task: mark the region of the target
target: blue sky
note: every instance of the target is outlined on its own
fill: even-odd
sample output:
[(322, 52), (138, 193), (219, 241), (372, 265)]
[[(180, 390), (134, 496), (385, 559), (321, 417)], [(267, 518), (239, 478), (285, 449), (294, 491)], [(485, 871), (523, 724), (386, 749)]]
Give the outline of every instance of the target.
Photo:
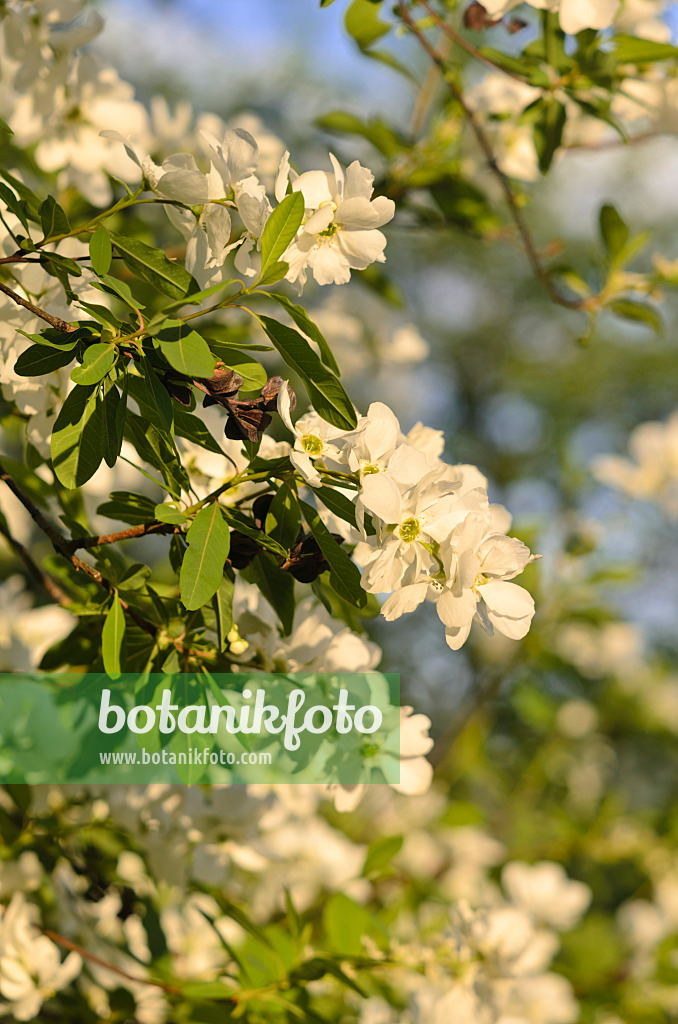
[(338, 0), (328, 8), (320, 9), (319, 0), (98, 0), (98, 6), (106, 18), (106, 29), (97, 47), (119, 68), (123, 76), (139, 84), (150, 66), (155, 74), (198, 91), (204, 103), (213, 106), (220, 96), (235, 89), (246, 93), (249, 80), (254, 93), (263, 78), (271, 92), (293, 82), (295, 66), (316, 80), (318, 109), (331, 109), (334, 95), (338, 106), (353, 94), (356, 111), (382, 110), (391, 103), (401, 102), (403, 94), (397, 75), (383, 66), (362, 56), (343, 28), (346, 0)]

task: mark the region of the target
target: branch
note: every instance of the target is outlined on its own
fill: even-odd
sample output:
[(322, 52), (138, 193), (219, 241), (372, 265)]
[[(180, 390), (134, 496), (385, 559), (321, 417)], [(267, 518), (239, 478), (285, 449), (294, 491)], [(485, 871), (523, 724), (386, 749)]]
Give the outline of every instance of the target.
[(484, 156), (489, 169), (500, 185), (534, 274), (541, 283), (552, 301), (569, 309), (582, 310), (588, 308), (589, 300), (569, 299), (562, 295), (553, 285), (546, 270), (541, 261), (531, 233), (508, 178), (498, 165), (489, 140), (473, 109), (469, 106), (460, 89), (448, 76), (448, 68), (445, 61), (438, 51), (433, 48), (426, 37), (420, 30), (412, 18), (404, 0), (399, 0), (399, 14), (410, 31), (417, 39), (430, 58), (442, 71), (444, 80), (452, 96), (462, 109)]
[(5, 538), (11, 548), (24, 563), (29, 572), (33, 577), (45, 590), (54, 601), (63, 607), (70, 607), (72, 602), (70, 597), (48, 576), (43, 572), (34, 560), (26, 547), (13, 537), (0, 518), (0, 532)]
[[(71, 542), (56, 529), (33, 502), (19, 487), (0, 462), (0, 479), (5, 483), (15, 496), (29, 513), (36, 524), (49, 539), (56, 552), (66, 559), (77, 571), (81, 571), (107, 591), (112, 589), (108, 582), (97, 569), (85, 562), (75, 555), (71, 549)], [(120, 598), (120, 602), (123, 607), (138, 626), (153, 637), (157, 636), (157, 629), (155, 624), (139, 615), (127, 602)]]
[(132, 975), (122, 969), (111, 964), (63, 936), (51, 930), (42, 928), (42, 933), (52, 941), (67, 950), (78, 953), (82, 958), (136, 984), (147, 985), (157, 987), (170, 994), (182, 996), (182, 990), (159, 980)]
[(29, 311), (49, 324), (56, 329), (65, 332), (71, 332), (77, 330), (72, 325), (57, 317), (53, 316), (19, 295), (5, 284), (0, 283), (0, 291), (7, 295), (10, 299)]

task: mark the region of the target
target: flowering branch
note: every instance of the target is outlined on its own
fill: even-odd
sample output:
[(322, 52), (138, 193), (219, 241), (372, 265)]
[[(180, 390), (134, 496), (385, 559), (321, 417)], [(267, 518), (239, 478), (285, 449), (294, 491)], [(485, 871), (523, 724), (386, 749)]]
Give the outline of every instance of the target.
[(498, 165), (490, 142), (474, 110), (470, 107), (458, 86), (448, 76), (449, 69), (443, 57), (431, 44), (415, 23), (404, 0), (400, 0), (398, 9), (403, 22), (418, 41), (429, 57), (440, 69), (448, 89), (462, 110), (474, 134), (487, 163), (489, 169), (501, 186), (508, 206), (534, 274), (541, 283), (552, 301), (569, 309), (584, 310), (590, 307), (591, 300), (581, 299), (570, 299), (562, 295), (554, 286), (540, 258), (530, 230), (508, 178)]

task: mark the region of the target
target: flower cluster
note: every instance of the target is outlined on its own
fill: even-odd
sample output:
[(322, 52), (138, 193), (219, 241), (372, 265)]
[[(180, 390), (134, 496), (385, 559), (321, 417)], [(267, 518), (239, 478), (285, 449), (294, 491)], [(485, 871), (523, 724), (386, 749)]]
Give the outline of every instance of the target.
[[(159, 166), (148, 157), (140, 158), (130, 143), (115, 131), (103, 131), (105, 138), (122, 142), (130, 158), (142, 169), (144, 183), (159, 197), (178, 205), (166, 205), (167, 215), (186, 240), (186, 266), (202, 285), (214, 279), (229, 253), (235, 250), (235, 269), (246, 278), (256, 277), (261, 267), (261, 238), (274, 207), (256, 173), (260, 149), (254, 137), (244, 128), (228, 129), (221, 140), (206, 132), (202, 132), (209, 151), (210, 167), (207, 173), (200, 172), (193, 154), (181, 153), (170, 156)], [(299, 175), (290, 166), (288, 150), (284, 152), (275, 179), (275, 200), (280, 204), (290, 190), (304, 197), (304, 216), (296, 236), (280, 258), (289, 265), (285, 276), (300, 294), (310, 271), (318, 284), (343, 284), (349, 281), (351, 269), (364, 269), (372, 263), (385, 261), (386, 238), (378, 229), (393, 218), (396, 204), (382, 195), (372, 199), (374, 175), (356, 160), (344, 171), (331, 153), (332, 172), (309, 171)], [(231, 210), (237, 212), (241, 225), (233, 242)]]
[(363, 567), (362, 586), (371, 594), (389, 594), (382, 608), (383, 617), (392, 621), (427, 601), (434, 603), (450, 647), (457, 650), (467, 639), (474, 619), (491, 636), (495, 629), (514, 640), (526, 636), (534, 613), (534, 599), (522, 588), (511, 582), (535, 558), (520, 540), (507, 536), (511, 519), (503, 507), (489, 504), (486, 478), (472, 465), (449, 465), (440, 458), (444, 443), (441, 432), (417, 424), (405, 437), (393, 412), (384, 403), (373, 403), (354, 431), (346, 432), (331, 426), (313, 411), (292, 423), (287, 388), (280, 391), (279, 412), (295, 439), (290, 461), (312, 488), (321, 484), (321, 472), (349, 472), (360, 483), (358, 492), (345, 491), (354, 498), (357, 525), (355, 559)]
[(649, 422), (641, 424), (634, 429), (629, 440), (630, 459), (619, 456), (599, 456), (594, 463), (594, 472), (599, 480), (631, 496), (656, 502), (672, 516), (678, 515), (678, 413), (674, 413), (665, 423)]

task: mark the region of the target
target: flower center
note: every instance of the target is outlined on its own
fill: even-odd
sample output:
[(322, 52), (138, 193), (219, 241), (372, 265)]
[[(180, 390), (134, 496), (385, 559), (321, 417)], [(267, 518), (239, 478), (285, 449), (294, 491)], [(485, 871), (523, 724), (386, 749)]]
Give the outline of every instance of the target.
[(365, 461), (361, 462), (360, 467), (360, 471), (362, 476), (372, 475), (377, 474), (382, 471), (384, 467), (383, 463), (380, 459), (378, 462), (372, 463)]
[(335, 223), (331, 223), (327, 228), (322, 231), (318, 233), (319, 237), (326, 238), (331, 238), (335, 236), (338, 232), (338, 228)]
[(311, 434), (306, 434), (301, 439), (301, 445), (304, 452), (310, 456), (319, 456), (324, 451), (324, 443), (318, 436)]
[(418, 520), (413, 517), (408, 517), (402, 521), (399, 527), (399, 533), (401, 540), (410, 543), (416, 539), (420, 532), (420, 525)]

